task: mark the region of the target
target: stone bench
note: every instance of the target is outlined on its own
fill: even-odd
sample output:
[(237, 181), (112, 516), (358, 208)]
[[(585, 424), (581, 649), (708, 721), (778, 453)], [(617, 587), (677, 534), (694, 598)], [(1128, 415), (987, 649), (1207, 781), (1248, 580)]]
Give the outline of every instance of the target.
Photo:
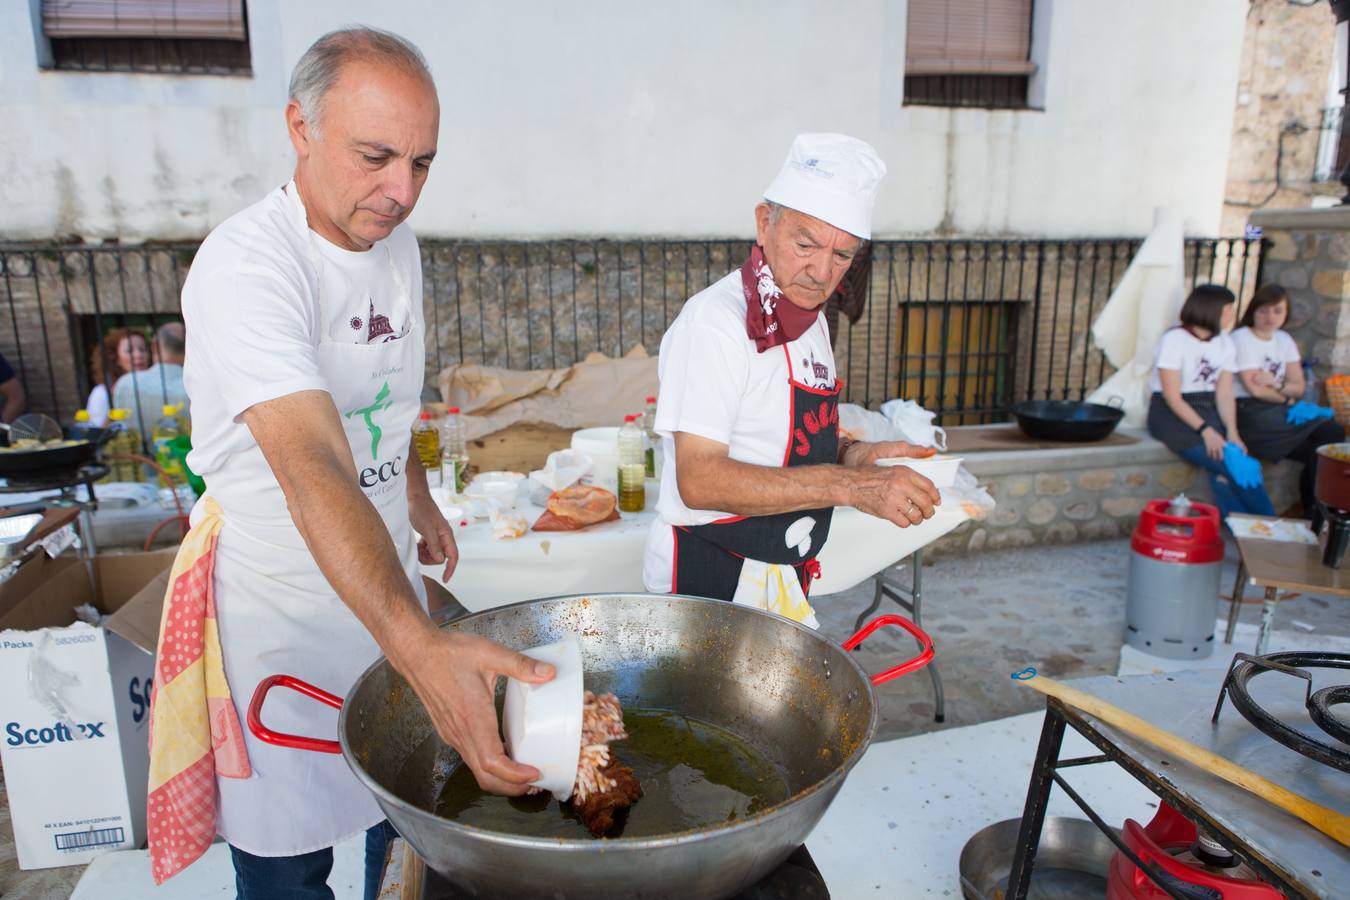
[[(1183, 461), (1145, 431), (1121, 428), (1118, 432), (1138, 438), (1138, 443), (1104, 446), (1089, 444), (1071, 448), (973, 452), (965, 455), (964, 465), (990, 493), (998, 506), (986, 520), (965, 523), (930, 547), (933, 555), (964, 555), (984, 550), (1097, 540), (1129, 536), (1146, 502), (1184, 492), (1190, 498), (1212, 503), (1208, 479), (1202, 470)], [(1299, 465), (1287, 461), (1264, 467), (1267, 487), (1278, 512), (1296, 503)]]

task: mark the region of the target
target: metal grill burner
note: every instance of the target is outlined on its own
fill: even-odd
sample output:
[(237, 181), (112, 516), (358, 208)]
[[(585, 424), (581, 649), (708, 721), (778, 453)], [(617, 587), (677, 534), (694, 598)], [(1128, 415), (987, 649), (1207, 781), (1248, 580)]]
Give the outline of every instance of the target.
[(1350, 685), (1334, 686), (1312, 691), (1312, 676), (1301, 667), (1350, 669), (1350, 654), (1311, 651), (1307, 652), (1284, 652), (1258, 656), (1236, 653), (1216, 703), (1212, 721), (1217, 721), (1226, 694), (1234, 706), (1257, 729), (1288, 747), (1319, 762), (1350, 773), (1350, 752), (1343, 748), (1326, 743), (1293, 728), (1266, 712), (1249, 694), (1248, 685), (1252, 677), (1270, 670), (1303, 679), (1306, 683), (1305, 705), (1313, 722), (1343, 744), (1350, 745), (1350, 726), (1333, 713), (1331, 707), (1350, 702)]

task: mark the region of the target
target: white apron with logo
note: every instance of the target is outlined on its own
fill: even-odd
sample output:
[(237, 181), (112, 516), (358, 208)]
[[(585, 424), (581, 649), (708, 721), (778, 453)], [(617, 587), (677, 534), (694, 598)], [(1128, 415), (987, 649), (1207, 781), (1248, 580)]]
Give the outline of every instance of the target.
[[(374, 639), (328, 584), (285, 507), (262, 512), (254, 499), (272, 475), (230, 478), (227, 466), (208, 486), (227, 520), (218, 540), (214, 590), (226, 675), (241, 723), (256, 684), (269, 674), (288, 673), (343, 697), (360, 674), (382, 654)], [(369, 251), (386, 254), (409, 327), (401, 338), (377, 344), (333, 343), (324, 325), (316, 355), (345, 429), (362, 489), (378, 510), (388, 530), (368, 535), (370, 552), (391, 540), (420, 600), (426, 605), (408, 511), (404, 465), (409, 457), (410, 432), (420, 408), (424, 350), (406, 281), (398, 272), (387, 245)], [(249, 779), (219, 778), (218, 831), (230, 844), (258, 856), (294, 855), (329, 847), (384, 819), (371, 794), (359, 784), (342, 756), (277, 747), (258, 740), (244, 729), (252, 775)], [(335, 739), (337, 712), (289, 691), (272, 691), (262, 718), (274, 731)], [(318, 268), (320, 286), (323, 265), (293, 183), (287, 187), (295, 226), (310, 238), (309, 263)], [(327, 323), (323, 290), (319, 290), (320, 323)], [(347, 563), (358, 571), (365, 561), (357, 557)]]

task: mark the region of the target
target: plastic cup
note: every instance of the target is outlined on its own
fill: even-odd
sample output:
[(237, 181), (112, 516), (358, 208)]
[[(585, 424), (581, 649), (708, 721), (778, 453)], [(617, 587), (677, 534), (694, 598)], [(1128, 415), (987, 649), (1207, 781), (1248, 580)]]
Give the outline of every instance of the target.
[(580, 756), (582, 715), (584, 702), (582, 660), (579, 640), (572, 635), (559, 641), (524, 651), (526, 656), (554, 664), (556, 672), (555, 678), (545, 684), (534, 685), (508, 678), (505, 692), (503, 721), (507, 753), (513, 760), (537, 768), (542, 776), (531, 785), (551, 792), (559, 802), (567, 801), (573, 790)]

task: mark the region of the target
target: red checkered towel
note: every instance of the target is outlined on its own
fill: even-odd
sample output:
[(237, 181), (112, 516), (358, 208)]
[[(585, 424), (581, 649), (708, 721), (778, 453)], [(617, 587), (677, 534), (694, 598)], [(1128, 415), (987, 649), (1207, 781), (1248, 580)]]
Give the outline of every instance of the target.
[(150, 732), (150, 767), (147, 818), (153, 879), (159, 885), (196, 860), (207, 850), (216, 835), (216, 777), (248, 778), (251, 773), (242, 730), (225, 678), (212, 587), (216, 542), (223, 520), (219, 506), (207, 497), (201, 520), (189, 530), (175, 560), (162, 614), (151, 703)]

